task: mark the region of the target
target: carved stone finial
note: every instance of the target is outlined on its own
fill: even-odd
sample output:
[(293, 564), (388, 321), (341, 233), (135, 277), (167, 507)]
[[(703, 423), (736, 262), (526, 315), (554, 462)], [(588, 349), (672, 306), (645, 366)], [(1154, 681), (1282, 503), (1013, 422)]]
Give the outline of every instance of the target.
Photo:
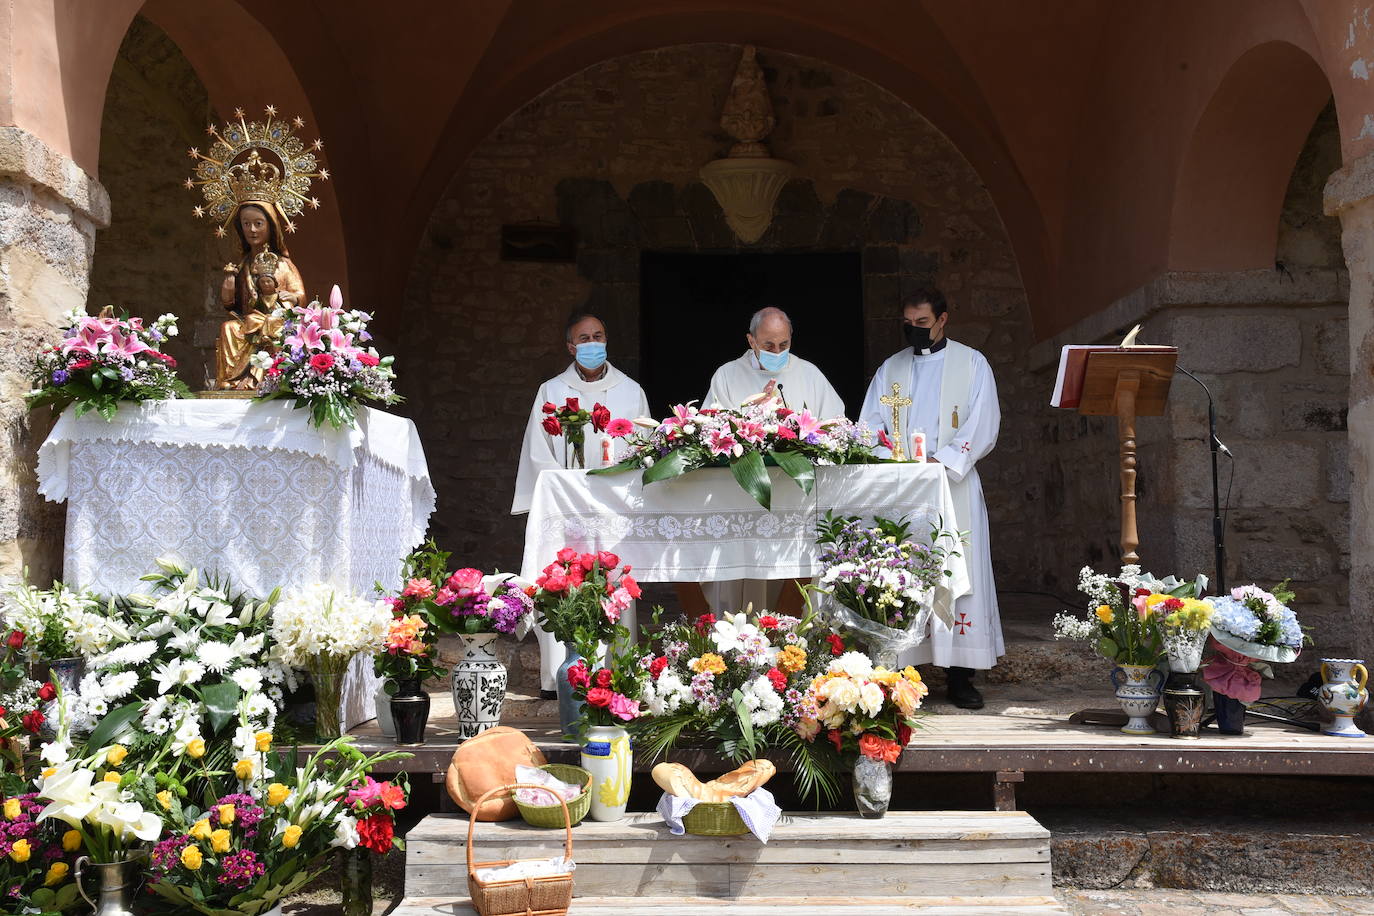
[(737, 141), (728, 154), (730, 158), (766, 157), (770, 154), (763, 141), (771, 132), (776, 123), (763, 72), (756, 59), (754, 45), (745, 46), (741, 60), (734, 77), (720, 120), (722, 127)]

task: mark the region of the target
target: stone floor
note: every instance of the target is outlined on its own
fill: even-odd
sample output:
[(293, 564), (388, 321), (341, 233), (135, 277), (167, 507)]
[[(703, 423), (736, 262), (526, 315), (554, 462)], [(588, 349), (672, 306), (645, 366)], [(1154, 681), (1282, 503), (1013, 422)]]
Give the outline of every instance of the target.
[(1103, 913), (1118, 916), (1312, 916), (1324, 914), (1374, 914), (1374, 897), (1355, 897), (1266, 894), (1242, 894), (1155, 889), (1121, 890), (1074, 890), (1060, 888), (1055, 894), (1074, 916), (1098, 916)]

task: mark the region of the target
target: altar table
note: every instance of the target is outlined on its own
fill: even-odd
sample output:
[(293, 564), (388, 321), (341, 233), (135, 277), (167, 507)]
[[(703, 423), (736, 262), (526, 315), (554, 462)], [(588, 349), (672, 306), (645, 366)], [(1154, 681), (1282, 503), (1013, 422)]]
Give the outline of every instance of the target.
[[(522, 575), (532, 580), (564, 546), (612, 551), (634, 567), (634, 577), (647, 582), (711, 582), (738, 579), (808, 578), (821, 573), (815, 526), (828, 510), (840, 515), (907, 517), (914, 537), (925, 539), (935, 523), (950, 531), (961, 530), (944, 467), (934, 463), (885, 463), (816, 468), (815, 486), (809, 496), (779, 468), (769, 468), (772, 485), (772, 510), (765, 510), (740, 488), (728, 468), (700, 469), (671, 480), (643, 485), (640, 470), (604, 476), (573, 470), (543, 471), (537, 482), (527, 522)], [(971, 590), (963, 555), (947, 558), (948, 577), (936, 603), (952, 606), (953, 600)]]
[[(199, 399), (123, 404), (109, 423), (92, 411), (79, 419), (66, 410), (38, 452), (39, 492), (51, 501), (68, 501), (63, 581), (107, 595), (148, 590), (138, 577), (156, 571), (155, 558), (173, 554), (192, 567), (227, 578), (234, 588), (263, 598), (276, 588), (324, 581), (359, 594), (371, 594), (375, 583), (398, 587), (401, 562), (423, 539), (436, 501), (419, 438), (412, 421), (368, 408), (359, 408), (357, 429), (316, 428), (308, 424), (308, 412), (283, 401), (261, 403), (237, 399)], [(347, 724), (372, 716), (371, 664), (359, 665), (346, 690)]]

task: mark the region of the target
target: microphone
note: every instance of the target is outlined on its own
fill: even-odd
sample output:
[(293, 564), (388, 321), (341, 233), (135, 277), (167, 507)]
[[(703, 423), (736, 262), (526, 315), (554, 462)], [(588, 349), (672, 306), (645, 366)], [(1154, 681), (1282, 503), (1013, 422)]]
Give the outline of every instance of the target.
[(785, 408), (790, 409), (790, 407), (787, 403), (783, 389), (784, 385), (778, 381), (776, 387), (779, 397)]

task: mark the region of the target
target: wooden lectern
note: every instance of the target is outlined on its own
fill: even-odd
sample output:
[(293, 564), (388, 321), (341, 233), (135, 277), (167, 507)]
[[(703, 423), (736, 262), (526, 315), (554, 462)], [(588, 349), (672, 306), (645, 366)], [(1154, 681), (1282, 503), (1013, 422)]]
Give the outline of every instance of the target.
[(1121, 505), (1121, 559), (1123, 565), (1139, 564), (1136, 501), (1137, 453), (1136, 422), (1137, 416), (1158, 416), (1163, 414), (1177, 359), (1177, 348), (1152, 347), (1148, 349), (1114, 348), (1088, 351), (1078, 409), (1081, 415), (1113, 415), (1117, 417), (1120, 455)]

